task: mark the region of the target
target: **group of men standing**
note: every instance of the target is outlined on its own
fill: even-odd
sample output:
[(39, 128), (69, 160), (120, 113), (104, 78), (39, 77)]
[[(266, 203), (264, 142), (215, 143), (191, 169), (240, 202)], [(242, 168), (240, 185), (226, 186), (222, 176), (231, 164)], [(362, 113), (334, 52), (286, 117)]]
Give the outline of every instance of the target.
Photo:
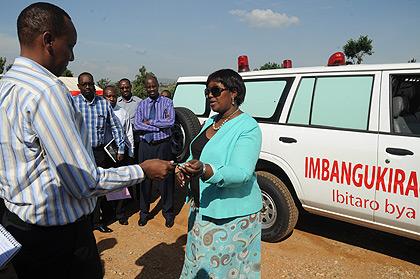
[[(118, 81), (118, 87), (110, 85), (103, 88), (103, 97), (97, 96), (92, 74), (85, 72), (78, 76), (78, 86), (81, 94), (74, 97), (76, 105), (83, 116), (83, 119), (88, 130), (96, 164), (104, 168), (110, 168), (144, 162), (149, 159), (155, 159), (172, 160), (171, 141), (171, 132), (175, 119), (175, 113), (171, 99), (163, 96), (158, 92), (159, 86), (157, 78), (152, 75), (147, 75), (144, 86), (149, 96), (143, 100), (132, 94), (132, 87), (130, 81), (125, 78)], [(168, 228), (174, 225), (173, 203), (174, 177), (171, 173), (162, 181), (154, 181), (146, 178), (141, 185), (137, 185), (130, 189), (130, 196), (135, 200), (139, 200), (140, 216), (138, 226), (145, 226), (150, 218), (150, 205), (153, 193), (153, 185), (155, 185), (161, 195), (162, 213), (166, 220), (165, 224)], [(94, 229), (104, 232), (113, 232), (107, 225), (116, 217), (121, 225), (128, 225), (128, 216), (127, 212), (131, 199), (112, 200), (108, 201), (106, 196), (99, 197), (93, 213), (93, 223)], [(116, 158), (112, 159), (105, 151), (105, 147), (110, 141), (116, 150)], [(118, 88), (122, 96), (117, 98)]]

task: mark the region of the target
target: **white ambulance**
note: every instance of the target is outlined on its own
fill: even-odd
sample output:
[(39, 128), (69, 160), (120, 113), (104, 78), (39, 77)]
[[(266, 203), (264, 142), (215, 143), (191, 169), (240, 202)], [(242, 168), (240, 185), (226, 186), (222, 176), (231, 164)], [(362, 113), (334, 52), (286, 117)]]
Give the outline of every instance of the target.
[[(268, 241), (280, 241), (291, 233), (298, 219), (298, 207), (310, 212), (420, 240), (420, 209), (419, 188), (420, 154), (420, 63), (370, 65), (345, 65), (344, 54), (336, 53), (329, 59), (329, 66), (305, 68), (288, 68), (261, 71), (241, 72), (242, 67), (246, 67), (241, 57), (239, 69), (246, 85), (246, 97), (241, 109), (251, 115), (259, 122), (263, 135), (262, 149), (256, 168), (264, 206), (262, 211), (263, 221), (263, 240)], [(179, 77), (174, 95), (174, 106), (190, 108), (203, 123), (212, 113), (204, 94), (206, 76)], [(291, 67), (291, 61), (285, 61), (284, 65)]]

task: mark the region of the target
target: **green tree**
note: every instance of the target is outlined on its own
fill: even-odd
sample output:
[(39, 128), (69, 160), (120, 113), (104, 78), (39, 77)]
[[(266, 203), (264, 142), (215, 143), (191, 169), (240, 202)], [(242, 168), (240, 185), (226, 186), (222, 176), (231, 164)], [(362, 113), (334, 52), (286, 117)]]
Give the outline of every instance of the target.
[(274, 62), (268, 62), (266, 63), (259, 68), (259, 70), (263, 70), (276, 69), (281, 69), (282, 67), (282, 66)]
[(356, 40), (352, 39), (348, 40), (346, 44), (343, 46), (343, 50), (347, 58), (352, 60), (353, 64), (361, 64), (363, 60), (363, 56), (367, 55), (371, 55), (375, 52), (372, 51), (373, 48), (372, 43), (372, 39), (369, 39), (367, 35), (362, 37), (362, 35)]
[(171, 82), (173, 83), (161, 84), (160, 83), (159, 90), (161, 93), (164, 90), (168, 90), (173, 95), (175, 91), (176, 86), (176, 82)]
[(107, 78), (100, 78), (102, 79), (98, 80), (96, 84), (102, 89), (103, 89), (107, 86), (111, 84), (111, 80)]
[(71, 70), (67, 68), (66, 68), (62, 74), (60, 75), (63, 77), (73, 77), (73, 74)]
[(149, 74), (153, 75), (153, 73), (151, 72), (147, 72), (146, 66), (142, 65), (138, 73), (132, 83), (133, 88), (132, 91), (133, 95), (135, 95), (143, 99), (147, 97), (147, 93), (144, 86), (144, 83), (147, 75)]
[(0, 74), (1, 74), (3, 73), (5, 69), (5, 65), (7, 61), (6, 57), (0, 57)]

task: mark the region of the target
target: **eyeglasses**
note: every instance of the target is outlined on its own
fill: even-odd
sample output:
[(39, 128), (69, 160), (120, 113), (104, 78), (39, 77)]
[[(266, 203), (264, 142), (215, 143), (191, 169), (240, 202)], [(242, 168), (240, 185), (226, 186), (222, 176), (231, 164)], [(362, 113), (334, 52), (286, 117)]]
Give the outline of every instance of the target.
[(206, 88), (204, 91), (205, 96), (208, 97), (210, 93), (214, 96), (212, 97), (219, 97), (223, 91), (228, 90), (228, 88), (220, 88), (216, 86), (217, 87)]

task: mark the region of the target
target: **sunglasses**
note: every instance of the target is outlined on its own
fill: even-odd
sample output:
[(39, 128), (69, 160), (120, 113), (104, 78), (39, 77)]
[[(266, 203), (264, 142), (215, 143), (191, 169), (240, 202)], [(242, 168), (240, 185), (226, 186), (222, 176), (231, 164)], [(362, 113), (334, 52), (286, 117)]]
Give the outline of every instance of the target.
[(212, 87), (210, 88), (206, 88), (204, 91), (205, 96), (208, 97), (210, 93), (211, 93), (213, 97), (219, 97), (223, 91), (228, 90), (230, 89), (226, 88)]

